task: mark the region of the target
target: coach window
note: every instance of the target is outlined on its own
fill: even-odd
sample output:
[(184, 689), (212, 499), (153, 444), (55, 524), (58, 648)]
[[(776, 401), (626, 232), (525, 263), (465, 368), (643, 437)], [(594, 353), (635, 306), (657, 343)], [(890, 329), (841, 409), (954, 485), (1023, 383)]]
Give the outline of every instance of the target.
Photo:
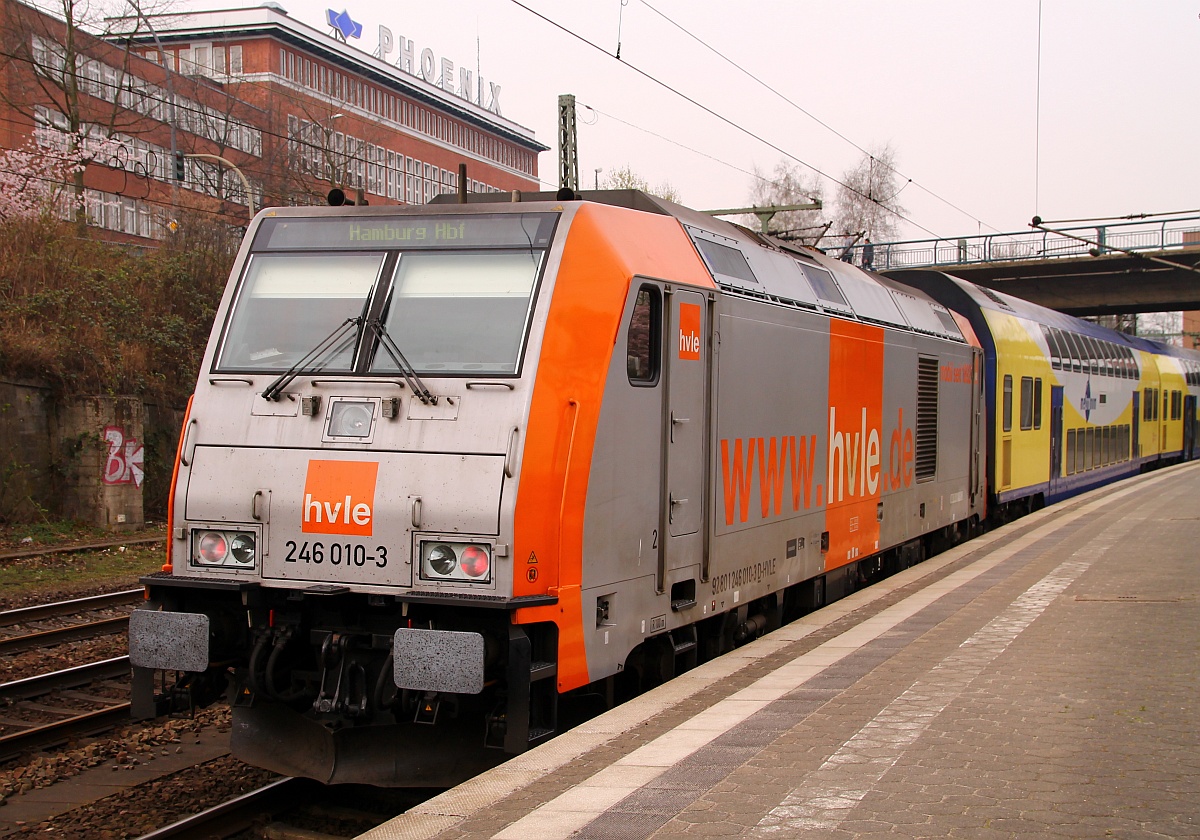
[(1030, 430), (1033, 426), (1033, 377), (1023, 376), (1021, 380), (1020, 415), (1020, 428), (1023, 430)]
[[(1071, 361), (1070, 370), (1073, 372), (1081, 372), (1082, 368), (1082, 364), (1081, 360), (1083, 357), (1081, 347), (1078, 341), (1078, 336), (1072, 333), (1066, 332), (1063, 334), (1067, 341)], [(1064, 359), (1064, 370), (1069, 369)]]
[(1042, 378), (1034, 378), (1033, 401), (1033, 425), (1034, 429), (1041, 429), (1042, 425)]
[(1012, 429), (1013, 401), (1013, 381), (1011, 375), (1005, 375), (1003, 379), (1003, 432), (1010, 432)]
[(658, 382), (660, 352), (661, 296), (659, 289), (653, 286), (643, 286), (637, 294), (627, 331), (627, 372), (630, 383), (636, 386), (652, 386)]
[(1084, 349), (1084, 373), (1089, 373), (1094, 375), (1098, 373), (1098, 364), (1097, 357), (1099, 352), (1095, 340), (1088, 336), (1079, 336)]
[(1050, 353), (1052, 369), (1058, 370), (1062, 368), (1062, 351), (1059, 341), (1059, 331), (1055, 328), (1045, 328), (1045, 336)]

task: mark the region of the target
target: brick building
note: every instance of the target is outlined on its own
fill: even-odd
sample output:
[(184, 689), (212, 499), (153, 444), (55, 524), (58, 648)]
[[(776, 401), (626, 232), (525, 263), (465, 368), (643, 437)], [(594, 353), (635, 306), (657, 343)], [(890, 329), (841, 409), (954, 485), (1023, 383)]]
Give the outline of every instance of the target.
[[(330, 188), (339, 187), (352, 197), (359, 189), (371, 204), (421, 204), (440, 193), (457, 190), (459, 164), (467, 164), (468, 192), (538, 189), (538, 153), (547, 149), (525, 128), (500, 115), (498, 89), (467, 71), (436, 63), (427, 49), (418, 58), (405, 40), (394, 63), (352, 46), (330, 19), (329, 33), (294, 19), (274, 2), (254, 8), (110, 19), (102, 39), (14, 0), (0, 0), (0, 148), (16, 149), (31, 139), (51, 151), (57, 137), (81, 135), (89, 145), (111, 136), (102, 155), (82, 172), (89, 220), (120, 238), (159, 238), (180, 205), (245, 224), (249, 205), (323, 203)], [(181, 153), (182, 181), (176, 181), (176, 152)]]

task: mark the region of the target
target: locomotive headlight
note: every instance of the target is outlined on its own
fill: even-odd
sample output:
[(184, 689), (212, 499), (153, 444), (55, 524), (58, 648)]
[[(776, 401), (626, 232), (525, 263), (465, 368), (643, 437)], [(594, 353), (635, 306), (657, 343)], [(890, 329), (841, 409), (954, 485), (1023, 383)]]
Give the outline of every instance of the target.
[(329, 437), (356, 438), (366, 438), (370, 436), (374, 415), (375, 403), (366, 401), (338, 400), (331, 405), (328, 433)]
[(462, 551), (460, 566), (463, 572), (472, 578), (479, 578), (488, 574), (490, 567), (490, 559), (486, 550), (478, 545), (469, 545)]
[(436, 544), (430, 548), (428, 556), (429, 566), (436, 575), (444, 577), (452, 574), (455, 568), (457, 558), (454, 551), (450, 546), (443, 544)]
[(191, 565), (210, 568), (217, 567), (243, 569), (252, 569), (256, 567), (257, 551), (257, 539), (254, 533), (243, 531), (207, 529), (193, 531), (192, 538), (192, 554)]
[(199, 539), (197, 546), (198, 560), (204, 564), (219, 565), (225, 560), (228, 554), (228, 543), (224, 535), (218, 532), (209, 531), (202, 534)]
[(420, 546), (420, 579), (427, 581), (462, 583), (490, 583), (492, 578), (491, 571), (491, 546), (487, 544), (443, 541), (421, 541)]
[(234, 535), (230, 543), (230, 552), (237, 563), (244, 565), (253, 564), (255, 557), (255, 541), (253, 535), (245, 533), (239, 533)]

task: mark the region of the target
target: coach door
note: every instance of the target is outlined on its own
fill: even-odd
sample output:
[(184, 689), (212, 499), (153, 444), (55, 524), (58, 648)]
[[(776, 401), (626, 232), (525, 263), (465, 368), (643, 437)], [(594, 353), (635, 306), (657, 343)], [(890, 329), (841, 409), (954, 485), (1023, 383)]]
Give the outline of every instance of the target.
[(701, 563), (703, 554), (703, 521), (705, 508), (706, 470), (706, 389), (709, 359), (707, 299), (701, 294), (687, 290), (671, 290), (666, 290), (667, 314), (664, 417), (664, 485), (666, 492), (663, 507), (665, 542), (659, 585), (665, 586), (665, 571)]
[(1197, 455), (1197, 437), (1200, 430), (1197, 418), (1197, 396), (1184, 395), (1184, 404), (1183, 454), (1184, 459), (1194, 459)]
[(1141, 394), (1140, 390), (1135, 388), (1132, 397), (1132, 435), (1131, 444), (1132, 450), (1131, 454), (1132, 460), (1136, 463), (1140, 457), (1140, 418), (1141, 414), (1140, 403), (1140, 398)]
[(1051, 496), (1055, 493), (1063, 473), (1063, 398), (1064, 388), (1060, 386), (1051, 386), (1050, 413), (1050, 462), (1049, 481)]

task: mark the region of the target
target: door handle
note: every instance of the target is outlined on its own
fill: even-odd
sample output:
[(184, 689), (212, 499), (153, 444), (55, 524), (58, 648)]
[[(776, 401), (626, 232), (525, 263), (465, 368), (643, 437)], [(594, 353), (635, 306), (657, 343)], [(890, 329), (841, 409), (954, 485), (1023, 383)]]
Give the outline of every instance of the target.
[(675, 498), (673, 494), (669, 494), (669, 500), (668, 521), (673, 523), (675, 507), (681, 505), (688, 504), (688, 498)]
[(686, 424), (690, 422), (690, 418), (682, 417), (677, 417), (672, 410), (670, 417), (671, 427), (670, 437), (671, 435), (671, 441), (674, 442), (674, 432), (676, 426)]

